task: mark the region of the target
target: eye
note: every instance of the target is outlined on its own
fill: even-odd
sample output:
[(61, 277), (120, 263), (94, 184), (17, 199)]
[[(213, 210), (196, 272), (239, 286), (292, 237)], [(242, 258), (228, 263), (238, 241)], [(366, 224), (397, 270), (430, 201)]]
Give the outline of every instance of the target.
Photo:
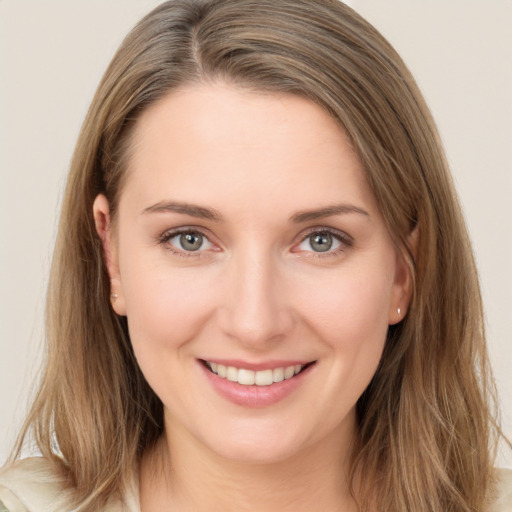
[(167, 240), (170, 245), (182, 251), (189, 252), (194, 252), (211, 249), (212, 245), (211, 243), (202, 233), (194, 231), (185, 231), (187, 232), (173, 233), (169, 234)]
[(332, 233), (328, 231), (315, 231), (306, 236), (297, 247), (299, 251), (311, 251), (317, 253), (321, 253), (334, 252), (345, 244), (345, 245), (349, 245), (349, 243), (342, 240), (341, 236)]

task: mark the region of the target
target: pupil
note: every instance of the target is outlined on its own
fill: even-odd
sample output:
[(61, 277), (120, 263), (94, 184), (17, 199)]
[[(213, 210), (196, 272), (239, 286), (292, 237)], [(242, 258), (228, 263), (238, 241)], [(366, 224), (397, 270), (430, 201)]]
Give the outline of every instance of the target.
[(332, 236), (328, 233), (323, 233), (321, 234), (317, 234), (312, 237), (311, 242), (311, 247), (317, 252), (325, 252), (331, 249), (333, 243)]
[(190, 233), (180, 235), (180, 241), (181, 245), (185, 250), (192, 251), (196, 251), (201, 248), (202, 242), (202, 236), (197, 234)]

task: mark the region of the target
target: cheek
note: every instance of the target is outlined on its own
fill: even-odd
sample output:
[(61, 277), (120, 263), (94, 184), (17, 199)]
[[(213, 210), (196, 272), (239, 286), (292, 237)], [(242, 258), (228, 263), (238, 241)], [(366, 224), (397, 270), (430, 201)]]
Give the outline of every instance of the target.
[(392, 291), (391, 273), (373, 272), (368, 267), (360, 272), (355, 270), (328, 276), (324, 283), (317, 281), (314, 287), (310, 287), (309, 291), (300, 295), (305, 298), (302, 310), (307, 311), (310, 321), (317, 329), (322, 331), (327, 339), (331, 339), (334, 343), (359, 345), (371, 340), (376, 335), (380, 340), (388, 330), (388, 314)]
[(123, 272), (123, 292), (125, 296), (126, 310), (131, 340), (136, 352), (152, 347), (178, 347), (194, 337), (211, 315), (213, 301), (212, 297), (213, 289), (206, 275), (196, 271), (181, 272), (164, 265), (139, 264), (135, 261)]
[(375, 373), (382, 355), (388, 330), (388, 313), (392, 289), (392, 269), (388, 272), (372, 271), (371, 266), (364, 266), (360, 272), (355, 269), (330, 276), (323, 286), (310, 287), (308, 294), (301, 294), (307, 297), (301, 307), (303, 311), (307, 311), (308, 324), (322, 342), (331, 363), (329, 378), (330, 386), (338, 391), (332, 397), (334, 410), (338, 410), (340, 396), (345, 397), (344, 406), (352, 407), (366, 388)]

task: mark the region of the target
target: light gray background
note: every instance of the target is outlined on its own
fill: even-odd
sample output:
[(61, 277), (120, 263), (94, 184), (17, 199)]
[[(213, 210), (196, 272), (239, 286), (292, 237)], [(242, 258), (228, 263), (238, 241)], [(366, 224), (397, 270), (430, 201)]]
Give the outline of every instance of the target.
[[(140, 17), (159, 2), (155, 0), (90, 0), (86, 2), (63, 0), (0, 0), (0, 411), (0, 464), (7, 455), (24, 413), (31, 384), (38, 371), (42, 346), (42, 320), (46, 282), (60, 199), (67, 169), (79, 128), (101, 75), (123, 36)], [(461, 197), (479, 265), (487, 317), (490, 350), (501, 397), (505, 432), (512, 437), (512, 203), (512, 0), (351, 0), (350, 4), (377, 27), (395, 46), (413, 71), (438, 123)], [(512, 452), (501, 454), (500, 464), (512, 467)]]

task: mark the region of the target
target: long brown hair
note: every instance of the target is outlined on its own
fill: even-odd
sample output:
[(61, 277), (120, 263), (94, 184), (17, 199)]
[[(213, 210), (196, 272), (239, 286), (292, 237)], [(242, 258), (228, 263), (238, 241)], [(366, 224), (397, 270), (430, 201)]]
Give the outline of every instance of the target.
[[(125, 319), (116, 316), (109, 304), (109, 282), (92, 214), (92, 203), (99, 192), (107, 195), (114, 218), (130, 150), (130, 136), (141, 112), (180, 85), (218, 80), (259, 91), (298, 94), (311, 100), (331, 114), (349, 136), (360, 159), (393, 238), (406, 257), (414, 278), (413, 298), (407, 316), (400, 324), (391, 327), (379, 369), (357, 405), (359, 430), (353, 449), (351, 482), (357, 473), (365, 475), (354, 495), (371, 497), (383, 510), (404, 511), (466, 512), (484, 509), (491, 485), (496, 429), (493, 407), (494, 390), (487, 359), (480, 292), (469, 240), (436, 128), (417, 86), (398, 54), (372, 26), (338, 0), (179, 0), (162, 3), (129, 33), (104, 75), (84, 123), (73, 158), (65, 194), (50, 281), (47, 310), (48, 353), (45, 374), (14, 454), (18, 457), (23, 442), (31, 430), (43, 455), (69, 477), (79, 510), (98, 510), (109, 498), (118, 494), (144, 451), (151, 447), (163, 432), (162, 404), (144, 380), (132, 352)], [(418, 237), (414, 258), (410, 249), (410, 236)], [(368, 509), (370, 499), (361, 501), (361, 510)]]

